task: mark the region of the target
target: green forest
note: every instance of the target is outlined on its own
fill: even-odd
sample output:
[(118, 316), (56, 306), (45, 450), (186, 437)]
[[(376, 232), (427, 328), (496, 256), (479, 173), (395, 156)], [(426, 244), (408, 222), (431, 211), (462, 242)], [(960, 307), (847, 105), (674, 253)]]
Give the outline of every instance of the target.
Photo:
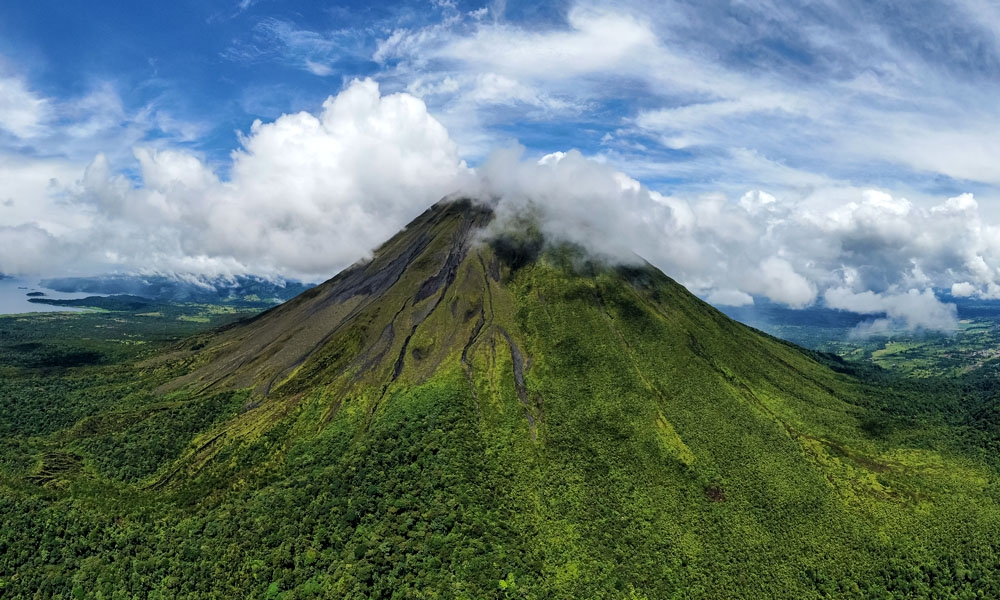
[[(449, 214), (437, 220), (395, 283), (367, 284), (347, 300), (344, 289), (362, 276), (353, 271), (263, 315), (208, 305), (168, 304), (86, 312), (0, 317), (0, 596), (15, 598), (853, 598), (1000, 598), (1000, 369), (992, 359), (971, 371), (921, 377), (803, 349), (731, 321), (651, 267), (608, 267), (586, 261), (572, 248), (543, 249), (527, 238), (471, 248), (449, 245), (458, 222)], [(276, 352), (234, 360), (272, 325), (308, 312), (317, 324), (340, 305), (352, 310), (322, 343), (281, 369)], [(385, 273), (417, 236), (413, 227), (377, 254), (371, 270)]]

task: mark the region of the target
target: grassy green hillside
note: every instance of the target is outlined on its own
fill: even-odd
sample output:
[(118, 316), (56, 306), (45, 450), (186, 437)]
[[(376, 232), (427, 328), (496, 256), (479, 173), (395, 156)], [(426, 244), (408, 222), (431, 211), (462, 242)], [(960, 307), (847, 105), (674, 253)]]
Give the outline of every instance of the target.
[[(812, 354), (729, 320), (651, 266), (611, 267), (590, 261), (578, 248), (545, 245), (533, 228), (495, 232), (489, 211), (463, 202), (435, 206), (375, 253), (374, 258), (251, 320), (190, 337), (162, 351), (112, 353), (107, 340), (93, 342), (94, 361), (66, 365), (4, 364), (0, 475), (0, 592), (11, 597), (550, 598), (645, 598), (1000, 597), (1000, 528), (991, 383), (880, 381), (828, 356)], [(0, 336), (4, 356), (17, 356), (16, 347)]]

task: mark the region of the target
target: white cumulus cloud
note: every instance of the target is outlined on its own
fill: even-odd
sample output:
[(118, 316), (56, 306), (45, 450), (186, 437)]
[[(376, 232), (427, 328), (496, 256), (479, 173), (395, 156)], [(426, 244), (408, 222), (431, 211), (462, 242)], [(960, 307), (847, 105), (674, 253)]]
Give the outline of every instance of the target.
[(114, 254), (150, 269), (198, 268), (322, 278), (367, 254), (376, 243), (390, 236), (433, 202), (454, 190), (467, 171), (444, 127), (431, 116), (422, 102), (407, 94), (381, 96), (376, 83), (357, 80), (336, 97), (329, 98), (317, 115), (306, 112), (284, 115), (270, 123), (254, 122), (234, 155), (229, 179), (223, 181), (200, 158), (180, 151), (138, 148), (135, 153), (141, 168), (141, 185), (132, 185), (110, 171), (101, 157), (89, 168), (80, 196), (110, 219), (102, 243), (114, 248)]

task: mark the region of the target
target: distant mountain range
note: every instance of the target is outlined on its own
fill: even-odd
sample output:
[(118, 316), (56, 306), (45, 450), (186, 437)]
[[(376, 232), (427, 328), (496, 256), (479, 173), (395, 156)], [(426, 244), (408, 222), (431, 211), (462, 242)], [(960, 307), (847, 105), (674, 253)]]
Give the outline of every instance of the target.
[(71, 293), (87, 293), (113, 295), (124, 294), (157, 301), (198, 302), (205, 303), (279, 303), (294, 297), (313, 286), (313, 284), (281, 279), (275, 280), (252, 276), (238, 276), (234, 278), (223, 278), (191, 280), (159, 275), (153, 276), (123, 274), (92, 277), (68, 277), (44, 279), (40, 282), (41, 286), (60, 292)]

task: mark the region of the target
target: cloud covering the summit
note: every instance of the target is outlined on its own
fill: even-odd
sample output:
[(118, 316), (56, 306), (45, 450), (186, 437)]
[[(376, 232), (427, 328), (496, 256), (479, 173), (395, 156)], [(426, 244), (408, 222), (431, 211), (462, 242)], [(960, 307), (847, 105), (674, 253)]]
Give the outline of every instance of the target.
[(478, 172), (491, 195), (502, 198), (500, 208), (513, 212), (530, 204), (542, 214), (543, 229), (550, 237), (572, 241), (610, 259), (629, 262), (643, 257), (710, 301), (724, 305), (751, 304), (753, 294), (799, 309), (821, 301), (828, 307), (864, 314), (887, 315), (880, 324), (949, 331), (958, 325), (954, 306), (940, 301), (933, 290), (949, 290), (953, 295), (1000, 299), (1000, 226), (981, 217), (976, 200), (969, 194), (945, 199), (925, 208), (882, 191), (850, 188), (829, 191), (797, 201), (783, 201), (761, 190), (751, 190), (734, 203), (717, 194), (688, 198), (663, 196), (610, 167), (574, 151), (546, 156), (537, 162), (525, 160), (516, 149), (495, 154)]

